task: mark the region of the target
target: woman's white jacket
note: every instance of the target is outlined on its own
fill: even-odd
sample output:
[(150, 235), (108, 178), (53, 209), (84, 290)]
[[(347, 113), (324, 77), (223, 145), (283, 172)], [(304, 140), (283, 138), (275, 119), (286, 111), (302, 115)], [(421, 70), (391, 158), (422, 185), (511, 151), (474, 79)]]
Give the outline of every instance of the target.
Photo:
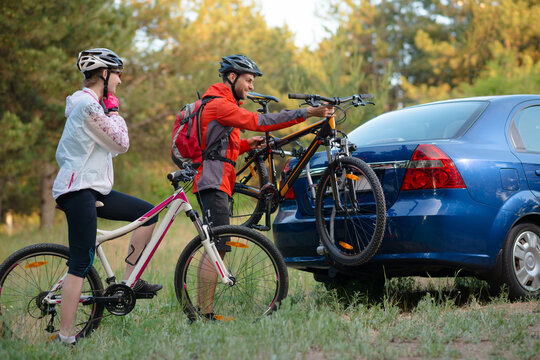
[(95, 93), (90, 88), (84, 88), (67, 97), (65, 114), (67, 119), (63, 132), (56, 151), (56, 159), (60, 168), (54, 183), (52, 192), (55, 199), (66, 193), (91, 188), (105, 195), (111, 191), (114, 180), (114, 175), (112, 163), (112, 157), (127, 151), (129, 147), (128, 129), (124, 120), (120, 115), (107, 116), (99, 102)]

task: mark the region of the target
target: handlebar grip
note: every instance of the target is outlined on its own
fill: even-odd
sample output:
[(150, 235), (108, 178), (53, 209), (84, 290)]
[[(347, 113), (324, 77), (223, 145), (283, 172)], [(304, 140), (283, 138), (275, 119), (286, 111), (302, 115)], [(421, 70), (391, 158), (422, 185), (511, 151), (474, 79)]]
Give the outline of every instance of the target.
[(178, 171), (177, 172), (173, 172), (168, 174), (167, 177), (168, 180), (171, 181), (175, 178)]
[(289, 93), (288, 96), (289, 99), (304, 99), (304, 100), (309, 98), (309, 95), (303, 94), (299, 94)]
[(369, 100), (374, 98), (374, 95), (372, 94), (360, 94), (360, 97), (364, 100)]

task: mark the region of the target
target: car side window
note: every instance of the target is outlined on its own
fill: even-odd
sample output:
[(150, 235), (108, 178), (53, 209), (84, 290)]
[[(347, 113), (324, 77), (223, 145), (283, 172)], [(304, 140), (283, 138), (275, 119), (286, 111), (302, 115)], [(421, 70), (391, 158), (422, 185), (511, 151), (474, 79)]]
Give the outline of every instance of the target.
[(511, 135), (513, 144), (517, 151), (531, 152), (540, 153), (540, 106), (531, 106), (519, 111), (513, 119), (513, 124), (511, 124)]

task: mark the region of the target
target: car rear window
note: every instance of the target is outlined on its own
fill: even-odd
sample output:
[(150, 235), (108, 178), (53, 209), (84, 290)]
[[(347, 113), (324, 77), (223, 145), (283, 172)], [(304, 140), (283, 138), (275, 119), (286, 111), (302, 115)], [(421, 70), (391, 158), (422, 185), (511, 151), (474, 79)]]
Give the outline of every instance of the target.
[(399, 142), (420, 141), (440, 139), (448, 139), (462, 136), (487, 106), (487, 101), (457, 101), (416, 106), (383, 114), (365, 123), (357, 128), (348, 135), (350, 140), (357, 145), (366, 145), (390, 142)]

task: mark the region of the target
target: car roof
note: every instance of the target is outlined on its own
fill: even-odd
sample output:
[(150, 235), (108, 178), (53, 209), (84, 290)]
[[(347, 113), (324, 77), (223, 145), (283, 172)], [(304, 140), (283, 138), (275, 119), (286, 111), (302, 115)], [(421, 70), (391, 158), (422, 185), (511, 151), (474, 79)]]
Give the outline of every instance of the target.
[(481, 96), (461, 98), (457, 98), (432, 102), (410, 106), (411, 107), (443, 103), (461, 101), (482, 101), (499, 102), (512, 101), (519, 102), (529, 100), (540, 99), (540, 94), (514, 94), (512, 95), (497, 95)]

